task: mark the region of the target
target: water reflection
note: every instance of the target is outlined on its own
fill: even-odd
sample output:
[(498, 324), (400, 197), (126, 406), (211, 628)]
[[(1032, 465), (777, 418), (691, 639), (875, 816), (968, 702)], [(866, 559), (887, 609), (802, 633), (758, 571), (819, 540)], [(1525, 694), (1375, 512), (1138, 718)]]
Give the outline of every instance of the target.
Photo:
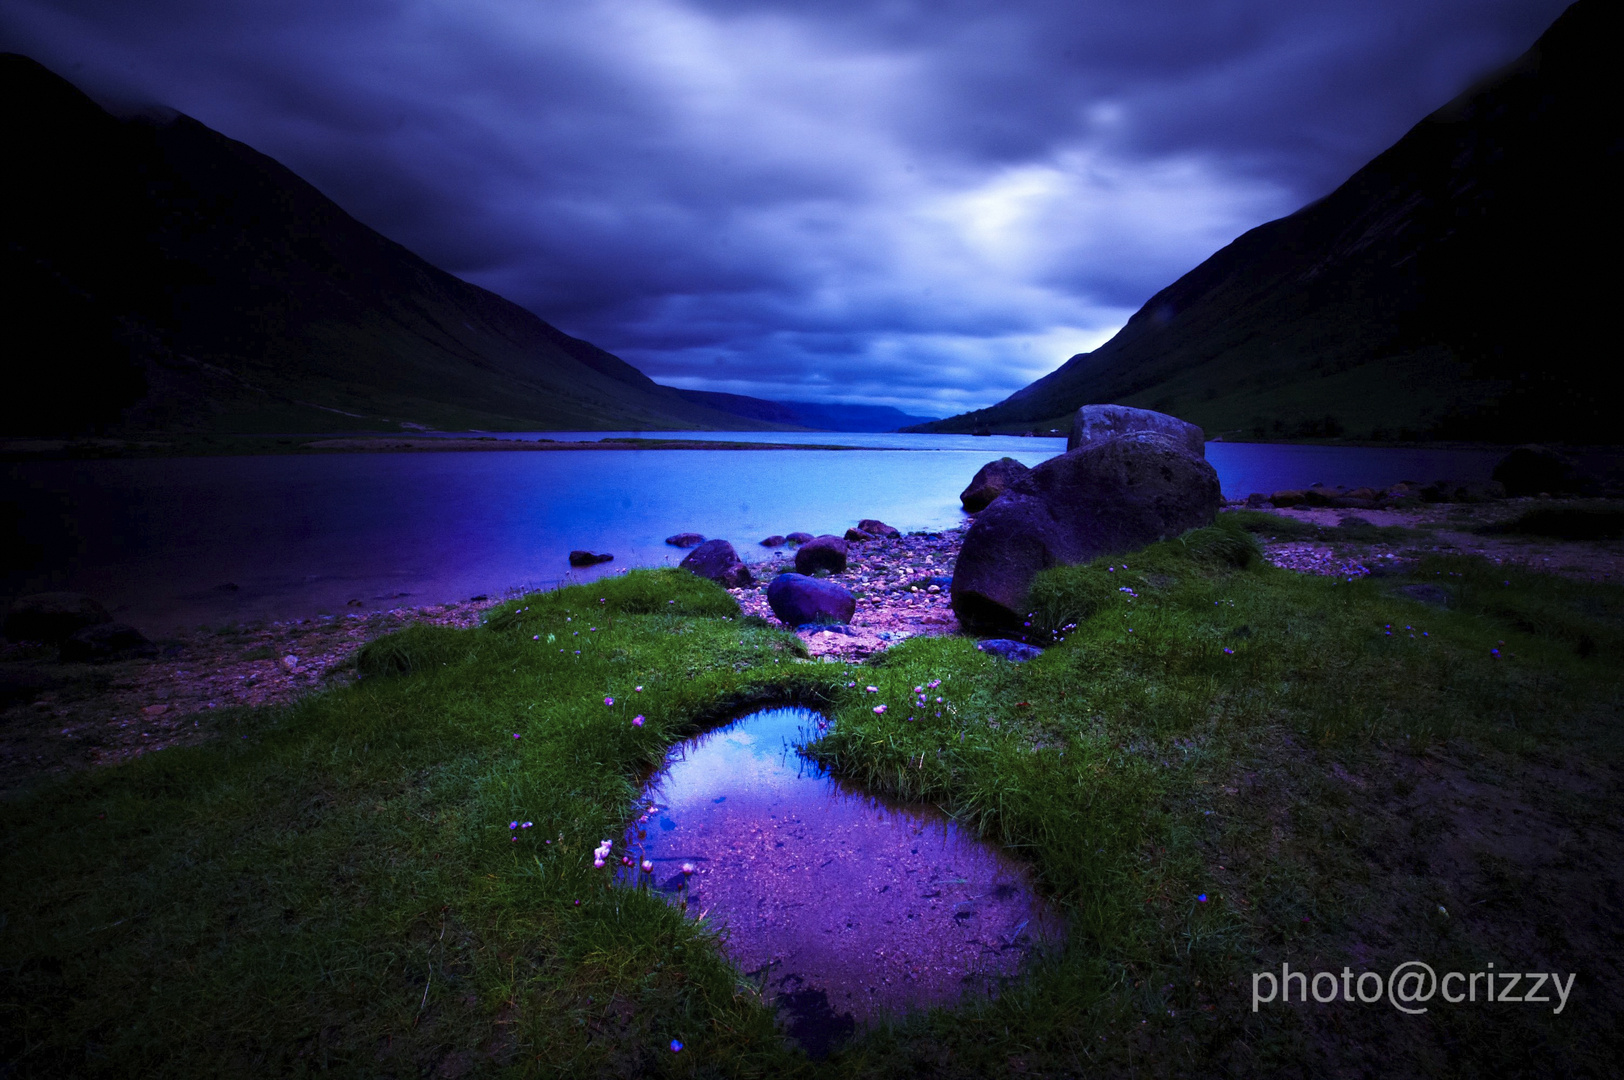
[(761, 711), (677, 746), (644, 791), (643, 814), (626, 839), (634, 865), (621, 873), (623, 883), (663, 889), (669, 900), (725, 926), (728, 952), (776, 1000), (792, 1034), (815, 1052), (878, 1012), (955, 1002), (967, 990), (989, 992), (1014, 973), (1036, 945), (1059, 937), (1058, 924), (1033, 895), (1023, 867), (963, 832), (931, 808), (890, 804), (846, 790), (793, 748), (815, 736), (823, 717), (799, 708)]

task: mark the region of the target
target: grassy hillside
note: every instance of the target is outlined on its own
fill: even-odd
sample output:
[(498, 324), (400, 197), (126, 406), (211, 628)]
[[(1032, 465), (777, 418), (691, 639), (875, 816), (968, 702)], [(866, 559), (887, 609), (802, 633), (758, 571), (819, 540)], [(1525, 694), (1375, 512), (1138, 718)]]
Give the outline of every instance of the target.
[(0, 263), (8, 286), (0, 295), (0, 323), (15, 384), (0, 406), (0, 434), (61, 434), (88, 431), (288, 431), (397, 428), (402, 423), (461, 429), (771, 427), (685, 400), (607, 352), (563, 333), (513, 303), (442, 271), (360, 223), (279, 163), (184, 116), (114, 118), (68, 83), (23, 56), (0, 55), (0, 139), (9, 163), (0, 180)]
[(1440, 438), (1606, 442), (1619, 439), (1612, 403), (1620, 388), (1618, 339), (1610, 318), (1621, 277), (1613, 253), (1624, 236), (1617, 191), (1624, 187), (1624, 104), (1608, 71), (1624, 36), (1620, 6), (1583, 0), (1569, 9), (1524, 57), (1427, 118), (1326, 198), (1245, 234), (1150, 300), (1112, 340), (989, 408), (928, 425), (926, 431), (1062, 429), (1069, 412), (1086, 403), (1115, 402), (1164, 410), (1230, 437)]

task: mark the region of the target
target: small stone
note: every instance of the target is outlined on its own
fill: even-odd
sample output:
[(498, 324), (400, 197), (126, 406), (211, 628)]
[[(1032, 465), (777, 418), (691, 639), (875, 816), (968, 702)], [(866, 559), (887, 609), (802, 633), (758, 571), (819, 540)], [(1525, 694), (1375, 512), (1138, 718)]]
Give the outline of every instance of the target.
[(691, 548), (696, 547), (705, 542), (705, 537), (701, 534), (690, 532), (676, 534), (665, 539), (666, 544), (682, 548)]
[(795, 568), (797, 573), (807, 575), (821, 569), (835, 574), (847, 569), (849, 549), (845, 540), (834, 535), (823, 535), (809, 540), (802, 544), (795, 557)]
[(82, 628), (60, 643), (60, 659), (65, 662), (104, 661), (156, 657), (159, 652), (158, 647), (133, 626), (117, 622), (105, 622)]
[(704, 542), (682, 560), (679, 566), (697, 575), (717, 582), (727, 588), (740, 588), (753, 584), (754, 580), (752, 574), (739, 558), (731, 544), (724, 540), (717, 539)]
[(1018, 641), (1007, 639), (988, 639), (978, 643), (976, 647), (982, 652), (999, 657), (1014, 663), (1023, 663), (1042, 655), (1042, 650)]

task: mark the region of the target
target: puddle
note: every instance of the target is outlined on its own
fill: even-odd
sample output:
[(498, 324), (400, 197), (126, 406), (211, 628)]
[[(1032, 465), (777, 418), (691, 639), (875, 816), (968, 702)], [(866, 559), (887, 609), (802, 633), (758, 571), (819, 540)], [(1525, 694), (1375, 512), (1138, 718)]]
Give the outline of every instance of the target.
[[(988, 993), (1017, 971), (1035, 947), (1060, 937), (1059, 922), (1035, 899), (1024, 867), (967, 834), (932, 808), (889, 803), (845, 789), (793, 748), (814, 738), (825, 717), (803, 709), (771, 709), (677, 745), (643, 792), (645, 813), (625, 839), (638, 864), (621, 872), (621, 882), (664, 890), (669, 900), (726, 927), (725, 946), (734, 961), (776, 1001), (790, 1035), (817, 1056), (880, 1012), (957, 1002), (967, 990)], [(639, 871), (645, 858), (653, 871)]]

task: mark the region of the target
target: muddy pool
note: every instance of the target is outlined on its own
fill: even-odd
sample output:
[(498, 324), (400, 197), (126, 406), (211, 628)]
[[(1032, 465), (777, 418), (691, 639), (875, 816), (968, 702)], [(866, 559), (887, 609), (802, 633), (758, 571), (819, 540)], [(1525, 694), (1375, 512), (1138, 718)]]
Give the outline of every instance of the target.
[(790, 1035), (815, 1053), (882, 1013), (957, 1003), (965, 993), (994, 994), (1037, 950), (1059, 943), (1062, 925), (1034, 893), (1030, 875), (1018, 862), (963, 830), (932, 807), (894, 804), (846, 788), (795, 749), (815, 739), (827, 719), (803, 708), (761, 710), (675, 746), (644, 790), (638, 818), (617, 853), (633, 860), (619, 873), (622, 885), (658, 889), (694, 917), (703, 916), (725, 928), (725, 950), (778, 1008)]

